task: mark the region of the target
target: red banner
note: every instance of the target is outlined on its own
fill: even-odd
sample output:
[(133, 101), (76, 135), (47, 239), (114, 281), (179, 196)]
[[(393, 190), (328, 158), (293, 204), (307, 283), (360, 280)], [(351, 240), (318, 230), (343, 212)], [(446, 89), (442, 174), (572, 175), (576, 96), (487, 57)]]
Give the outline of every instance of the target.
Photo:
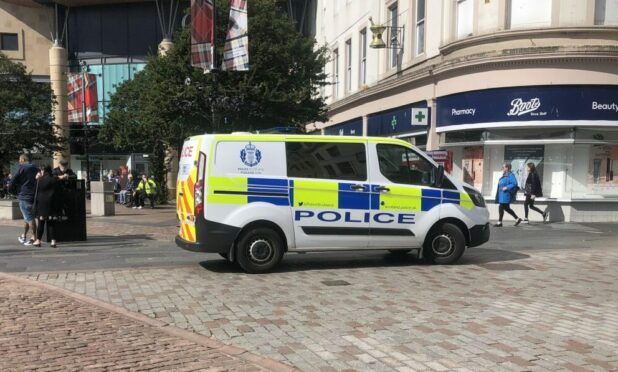
[(214, 6), (212, 0), (191, 0), (192, 33), (191, 48), (191, 64), (195, 67), (203, 68), (206, 72), (213, 68), (214, 23)]
[[(96, 79), (96, 74), (84, 74), (84, 79), (82, 79), (82, 73), (68, 73), (68, 122), (85, 122), (99, 122), (98, 107), (98, 103)], [(82, 95), (83, 95), (82, 86), (83, 80), (85, 80), (85, 103), (86, 113), (85, 118), (82, 110), (84, 101)]]

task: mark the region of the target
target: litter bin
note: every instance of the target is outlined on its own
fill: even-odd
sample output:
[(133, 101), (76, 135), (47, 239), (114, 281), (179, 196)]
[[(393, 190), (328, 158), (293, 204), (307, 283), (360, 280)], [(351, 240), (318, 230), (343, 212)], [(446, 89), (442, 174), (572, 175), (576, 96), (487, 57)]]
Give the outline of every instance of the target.
[[(59, 192), (59, 196), (64, 212), (64, 216), (61, 221), (56, 222), (56, 237), (58, 242), (81, 241), (87, 240), (86, 223), (86, 205), (85, 180), (66, 180), (61, 182), (61, 186)], [(50, 241), (49, 235), (46, 240)]]
[(91, 215), (96, 216), (115, 216), (115, 206), (114, 183), (110, 182), (91, 182)]

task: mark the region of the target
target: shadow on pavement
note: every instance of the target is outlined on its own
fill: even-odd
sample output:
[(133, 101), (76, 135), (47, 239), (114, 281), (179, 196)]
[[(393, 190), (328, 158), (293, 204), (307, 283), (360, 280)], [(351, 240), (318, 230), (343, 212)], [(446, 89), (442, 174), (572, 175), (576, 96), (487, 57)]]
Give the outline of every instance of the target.
[[(377, 251), (360, 253), (344, 252), (293, 254), (285, 255), (278, 267), (273, 271), (277, 273), (318, 270), (361, 268), (386, 267), (429, 266), (427, 261), (418, 259), (416, 254), (412, 253), (405, 255), (391, 254)], [(496, 249), (474, 248), (465, 253), (457, 265), (480, 265), (525, 259), (530, 257), (529, 255), (510, 251)], [(217, 260), (201, 261), (200, 266), (209, 271), (217, 273), (243, 273), (239, 266), (222, 258)]]

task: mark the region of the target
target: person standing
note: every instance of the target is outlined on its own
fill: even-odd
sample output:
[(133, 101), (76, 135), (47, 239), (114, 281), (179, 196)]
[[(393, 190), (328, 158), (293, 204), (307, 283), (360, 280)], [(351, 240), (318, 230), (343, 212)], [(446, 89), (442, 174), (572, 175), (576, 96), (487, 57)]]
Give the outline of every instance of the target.
[(537, 197), (543, 197), (541, 182), (535, 167), (534, 163), (531, 162), (527, 164), (528, 170), (528, 175), (525, 183), (524, 190), (526, 198), (524, 204), (525, 217), (523, 221), (524, 225), (529, 223), (528, 217), (529, 209), (531, 209), (541, 214), (544, 222), (546, 221), (547, 217), (547, 213), (534, 206), (534, 202)]
[(64, 181), (72, 179), (76, 179), (77, 177), (73, 171), (73, 170), (68, 167), (68, 161), (65, 159), (63, 159), (59, 161), (59, 166), (53, 169), (52, 174), (52, 175), (56, 177), (60, 180), (64, 180)]
[[(30, 154), (22, 154), (19, 158), (19, 169), (14, 177), (10, 181), (9, 189), (13, 194), (17, 194), (17, 198), (19, 202), (19, 207), (24, 219), (24, 233), (18, 237), (18, 241), (25, 245), (32, 245), (36, 232), (36, 227), (32, 212), (36, 189), (36, 177), (38, 170), (31, 162)], [(34, 238), (28, 240), (27, 236), (30, 229)]]
[(34, 215), (38, 225), (37, 230), (36, 239), (33, 245), (39, 247), (41, 246), (41, 239), (44, 233), (45, 225), (47, 225), (47, 231), (48, 237), (51, 241), (51, 248), (57, 248), (56, 242), (55, 225), (60, 215), (60, 209), (58, 195), (59, 179), (52, 175), (52, 170), (50, 166), (45, 166), (38, 179), (37, 191), (34, 206)]
[(507, 162), (504, 162), (502, 168), (503, 174), (499, 180), (496, 195), (496, 201), (499, 205), (499, 221), (493, 226), (498, 227), (503, 227), (502, 221), (505, 211), (516, 219), (515, 226), (519, 225), (522, 221), (510, 207), (510, 203), (515, 200), (516, 193), (518, 189), (517, 181), (515, 176), (511, 171), (511, 164)]
[(137, 187), (135, 193), (136, 204), (133, 208), (141, 209), (144, 205), (144, 200), (146, 197), (150, 200), (151, 208), (154, 209), (154, 200), (156, 192), (157, 187), (155, 182), (146, 175), (142, 175), (142, 178)]

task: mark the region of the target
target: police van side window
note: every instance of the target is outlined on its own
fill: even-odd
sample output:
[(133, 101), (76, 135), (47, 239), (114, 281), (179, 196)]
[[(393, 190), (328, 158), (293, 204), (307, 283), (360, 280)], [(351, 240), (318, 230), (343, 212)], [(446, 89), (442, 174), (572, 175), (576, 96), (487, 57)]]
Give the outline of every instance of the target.
[(366, 154), (365, 144), (360, 143), (305, 142), (304, 142), (286, 142), (287, 172), (288, 177), (330, 179), (356, 181), (367, 181)]
[(382, 175), (392, 182), (402, 184), (426, 186), (433, 186), (433, 173), (434, 165), (413, 151), (403, 146), (378, 144), (377, 149), (380, 171)]

